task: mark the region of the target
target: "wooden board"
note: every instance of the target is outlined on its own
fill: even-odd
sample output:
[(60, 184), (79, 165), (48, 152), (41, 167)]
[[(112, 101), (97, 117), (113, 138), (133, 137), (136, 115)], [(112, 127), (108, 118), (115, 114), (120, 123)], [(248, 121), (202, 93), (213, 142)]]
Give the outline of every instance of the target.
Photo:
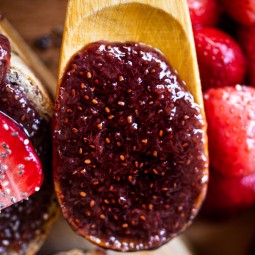
[(28, 0), (0, 0), (0, 13), (4, 16), (6, 16), (11, 23), (24, 39), (28, 45), (32, 48), (54, 75), (56, 78), (58, 64), (59, 52), (60, 48), (56, 46), (46, 50), (40, 50), (36, 48), (34, 44), (37, 39), (42, 36), (51, 34), (54, 30), (62, 28), (64, 23), (65, 11), (67, 3), (67, 0), (38, 0), (34, 1)]

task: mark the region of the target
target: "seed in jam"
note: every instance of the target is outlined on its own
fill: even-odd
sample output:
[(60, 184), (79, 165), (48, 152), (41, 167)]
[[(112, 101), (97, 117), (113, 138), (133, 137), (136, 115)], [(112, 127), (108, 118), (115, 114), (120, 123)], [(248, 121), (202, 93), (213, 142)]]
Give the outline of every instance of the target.
[[(55, 159), (54, 173), (58, 198), (65, 216), (75, 231), (98, 245), (116, 250), (131, 251), (157, 248), (177, 235), (189, 224), (196, 215), (205, 187), (204, 178), (206, 174), (207, 159), (204, 150), (204, 123), (198, 106), (182, 82), (159, 51), (143, 44), (96, 42), (88, 45), (72, 57), (63, 76), (56, 102), (53, 124), (54, 153)], [(73, 133), (73, 127), (80, 131)], [(82, 110), (76, 108), (78, 104)], [(70, 143), (74, 139), (76, 143)], [(75, 168), (77, 173), (73, 174)]]

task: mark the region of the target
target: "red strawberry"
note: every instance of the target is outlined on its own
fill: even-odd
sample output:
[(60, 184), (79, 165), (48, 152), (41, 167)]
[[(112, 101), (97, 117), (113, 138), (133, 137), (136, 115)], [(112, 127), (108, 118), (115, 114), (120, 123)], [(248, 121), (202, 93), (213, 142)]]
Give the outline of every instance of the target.
[(220, 13), (220, 7), (216, 0), (187, 0), (191, 19), (192, 24), (193, 28), (197, 28), (207, 26), (215, 26), (217, 23), (219, 19)]
[(220, 174), (211, 169), (210, 170), (210, 179), (206, 198), (203, 205), (202, 210), (205, 214), (211, 217), (219, 217), (232, 215), (239, 212), (243, 209), (247, 208), (255, 203), (255, 173), (244, 177), (227, 177)]
[(250, 174), (255, 174), (255, 88), (246, 86), (237, 85), (233, 87), (214, 88), (210, 89), (204, 93), (204, 102), (206, 115), (208, 126), (209, 157), (211, 166), (217, 171), (226, 176), (246, 176)]
[(17, 124), (4, 114), (0, 112), (0, 209), (2, 209), (13, 204), (14, 203), (27, 198), (33, 193), (38, 190), (42, 183), (43, 177), (41, 164), (31, 143)]
[(255, 25), (251, 25), (253, 26), (243, 26), (239, 27), (238, 34), (239, 42), (244, 51), (245, 54), (248, 61), (248, 69), (249, 81), (254, 87), (255, 85)]
[(202, 28), (202, 29), (194, 31), (194, 35), (196, 47), (201, 80), (203, 90), (213, 87), (226, 86), (232, 86), (243, 82), (246, 70), (246, 65), (244, 56), (240, 47), (230, 36), (223, 32), (217, 29), (213, 28)]
[(223, 0), (223, 5), (230, 16), (238, 22), (244, 24), (248, 25), (255, 24), (255, 0)]

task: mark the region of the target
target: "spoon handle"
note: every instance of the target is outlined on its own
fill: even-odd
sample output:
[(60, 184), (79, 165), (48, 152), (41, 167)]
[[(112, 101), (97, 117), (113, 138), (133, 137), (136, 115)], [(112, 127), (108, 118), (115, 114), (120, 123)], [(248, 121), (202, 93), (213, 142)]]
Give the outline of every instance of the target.
[(59, 69), (59, 81), (60, 81), (66, 65), (72, 55), (80, 49), (89, 43), (101, 40), (114, 41), (130, 41), (143, 42), (161, 50), (174, 68), (178, 71), (180, 76), (187, 84), (188, 88), (195, 98), (198, 104), (202, 105), (201, 87), (191, 24), (186, 0), (172, 0), (170, 1), (162, 0), (92, 0), (88, 1), (82, 0), (70, 0), (67, 9)]

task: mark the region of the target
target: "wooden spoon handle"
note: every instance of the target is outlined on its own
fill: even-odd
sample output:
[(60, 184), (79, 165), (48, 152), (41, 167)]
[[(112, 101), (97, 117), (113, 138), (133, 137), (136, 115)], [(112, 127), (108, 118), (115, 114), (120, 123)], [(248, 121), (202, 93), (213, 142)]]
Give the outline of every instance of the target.
[(143, 42), (161, 50), (174, 68), (178, 71), (180, 76), (187, 84), (188, 89), (190, 90), (198, 104), (202, 105), (201, 88), (191, 24), (188, 11), (186, 0), (173, 0), (169, 1), (161, 0), (94, 0), (87, 1), (81, 0), (71, 0), (68, 4), (65, 23), (59, 70), (59, 79), (60, 81), (66, 65), (72, 55), (80, 49), (89, 43), (101, 40), (114, 41), (130, 41)]

